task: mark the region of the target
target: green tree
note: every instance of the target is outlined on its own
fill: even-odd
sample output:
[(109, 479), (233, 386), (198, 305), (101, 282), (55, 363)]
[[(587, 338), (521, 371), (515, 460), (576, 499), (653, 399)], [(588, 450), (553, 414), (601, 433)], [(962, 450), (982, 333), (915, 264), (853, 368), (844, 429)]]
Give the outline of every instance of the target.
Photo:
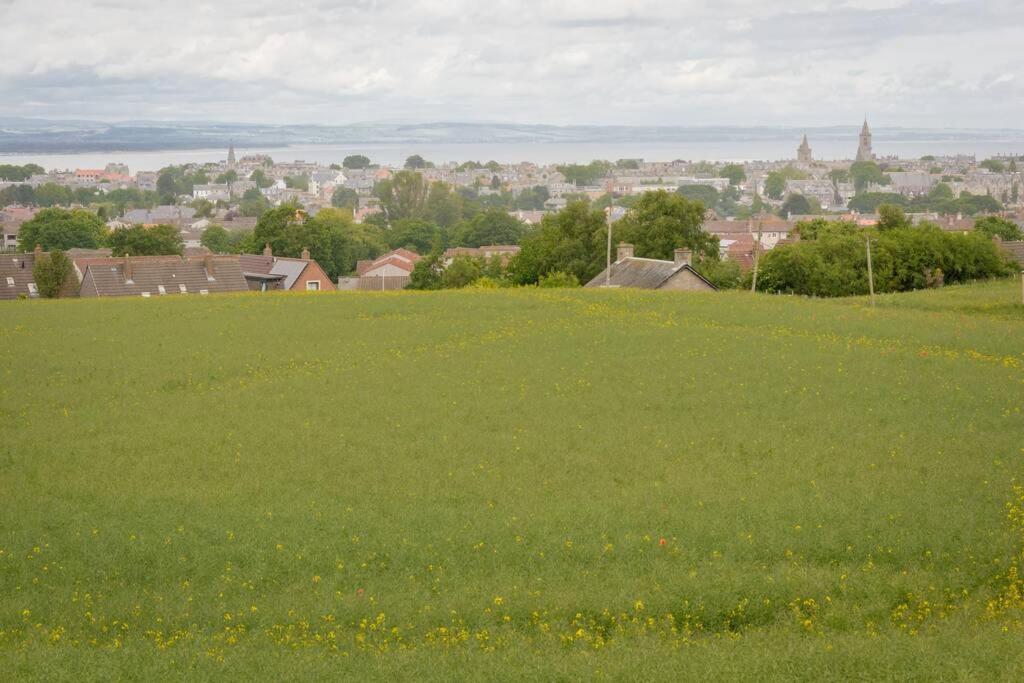
[(38, 165), (31, 163), (22, 166), (6, 164), (0, 164), (0, 180), (15, 183), (21, 182), (29, 179), (33, 175), (45, 173), (45, 169)]
[(253, 188), (245, 192), (239, 205), (239, 210), (242, 215), (248, 217), (260, 217), (269, 207), (269, 202), (263, 194), (257, 189)]
[(878, 165), (877, 163), (869, 161), (854, 162), (850, 169), (850, 175), (854, 183), (855, 191), (859, 194), (863, 192), (872, 184), (883, 186), (891, 185), (891, 177), (885, 174)]
[(798, 193), (789, 194), (779, 210), (779, 214), (784, 217), (799, 215), (807, 215), (813, 213), (812, 207), (807, 197)]
[(769, 173), (765, 180), (764, 189), (766, 195), (773, 199), (781, 199), (786, 187), (786, 179), (782, 173), (774, 171)]
[(421, 174), (411, 171), (399, 171), (390, 178), (379, 182), (375, 188), (375, 194), (381, 201), (382, 207), (388, 220), (393, 222), (405, 219), (423, 217), (428, 193), (425, 180)]
[(238, 180), (238, 175), (236, 171), (232, 169), (230, 169), (217, 176), (215, 182), (219, 184), (229, 184)]
[(36, 260), (33, 270), (33, 277), (40, 295), (46, 298), (56, 298), (60, 296), (62, 290), (72, 277), (73, 265), (71, 261), (62, 250), (53, 250), (47, 254), (43, 254)]
[(883, 204), (889, 204), (907, 207), (907, 200), (901, 195), (893, 193), (864, 193), (856, 195), (849, 203), (848, 208), (853, 211), (857, 211), (861, 213), (874, 213), (878, 207)]
[(36, 188), (35, 193), (35, 201), (38, 206), (44, 207), (69, 206), (74, 200), (74, 193), (70, 188), (53, 183), (46, 183)]
[(110, 233), (107, 240), (107, 245), (111, 248), (113, 256), (181, 255), (183, 251), (183, 241), (179, 229), (171, 225), (162, 224), (151, 226), (138, 225), (115, 230)]
[(902, 207), (894, 204), (882, 204), (877, 207), (877, 211), (879, 218), (877, 226), (878, 230), (883, 231), (908, 228), (911, 227), (911, 223), (907, 217)]
[(981, 162), (979, 166), (988, 170), (994, 173), (1001, 173), (1005, 172), (1006, 168), (1005, 164), (1001, 160), (995, 159), (988, 159)]
[(233, 249), (230, 233), (223, 227), (219, 225), (211, 225), (204, 230), (201, 236), (200, 241), (202, 245), (214, 253), (221, 254), (231, 253)]
[(688, 248), (696, 254), (711, 257), (718, 254), (718, 239), (703, 231), (704, 209), (702, 203), (689, 200), (682, 196), (661, 190), (645, 193), (623, 219), (613, 225), (614, 242), (623, 241), (634, 245), (636, 256), (667, 260), (674, 259), (674, 250), (678, 248)]
[(483, 274), (481, 265), (479, 259), (472, 258), (464, 256), (460, 256), (453, 259), (451, 263), (445, 269), (441, 279), (441, 284), (443, 288), (460, 288), (468, 286), (480, 278)]
[(1018, 224), (1003, 218), (996, 216), (985, 216), (976, 221), (974, 227), (975, 231), (990, 237), (998, 237), (1005, 241), (1013, 241), (1024, 240), (1024, 232)]
[(518, 244), (526, 232), (526, 225), (501, 209), (489, 209), (476, 214), (471, 220), (464, 221), (457, 225), (453, 232), (450, 242), (452, 246), (467, 247), (478, 247), (486, 245)]
[(444, 247), (444, 238), (441, 228), (432, 222), (423, 219), (413, 218), (407, 218), (395, 222), (392, 227), (385, 235), (388, 246), (393, 249), (406, 248), (421, 254), (425, 254)]
[(610, 163), (606, 161), (594, 160), (590, 164), (584, 165), (574, 164), (557, 166), (557, 170), (565, 176), (567, 182), (574, 183), (580, 186), (592, 185), (605, 176), (612, 167)]
[(365, 169), (369, 167), (372, 161), (367, 157), (363, 155), (350, 155), (345, 157), (342, 163), (342, 166), (347, 169)]
[(332, 194), (331, 201), (331, 205), (336, 208), (347, 208), (353, 212), (358, 208), (359, 198), (356, 191), (344, 186), (337, 186)]
[(545, 215), (538, 229), (523, 239), (520, 252), (510, 261), (509, 270), (513, 281), (519, 284), (534, 284), (544, 275), (559, 271), (573, 275), (581, 282), (587, 282), (603, 269), (605, 258), (606, 226), (604, 213), (592, 209), (586, 201), (571, 202), (558, 213)]
[(580, 281), (575, 275), (559, 271), (554, 271), (540, 277), (537, 284), (539, 288), (575, 288), (580, 286)]
[(421, 259), (416, 263), (410, 277), (409, 289), (418, 290), (436, 290), (442, 288), (442, 280), (444, 273), (444, 269), (440, 254), (435, 253)]
[(23, 252), (32, 251), (38, 244), (44, 251), (65, 250), (73, 248), (95, 248), (99, 247), (107, 232), (104, 222), (94, 214), (83, 209), (69, 210), (57, 208), (49, 208), (42, 210), (31, 219), (22, 224), (19, 233), (19, 247)]
[(257, 188), (262, 189), (272, 186), (274, 184), (272, 179), (270, 179), (262, 169), (258, 168), (251, 172), (249, 179), (257, 184)]
[(201, 198), (191, 202), (190, 206), (195, 210), (195, 216), (198, 218), (206, 218), (211, 217), (214, 209), (214, 204), (207, 200)]
[(700, 202), (706, 209), (714, 209), (718, 203), (719, 199), (719, 193), (714, 187), (707, 185), (685, 185), (680, 187), (676, 190), (677, 194), (690, 200)]
[(433, 166), (421, 156), (417, 154), (415, 154), (408, 157), (405, 162), (404, 167), (406, 169), (413, 170), (424, 169)]
[(297, 176), (286, 176), (284, 180), (286, 187), (292, 189), (297, 189), (305, 192), (309, 190), (309, 176), (306, 174), (302, 174)]
[(724, 178), (728, 178), (731, 186), (737, 186), (747, 179), (743, 165), (737, 164), (727, 164), (719, 171), (719, 177)]

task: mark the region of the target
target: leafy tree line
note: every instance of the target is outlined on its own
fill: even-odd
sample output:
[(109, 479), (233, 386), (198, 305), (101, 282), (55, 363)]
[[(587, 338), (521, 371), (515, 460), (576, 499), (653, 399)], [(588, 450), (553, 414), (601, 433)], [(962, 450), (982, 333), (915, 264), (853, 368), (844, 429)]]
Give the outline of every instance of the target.
[(975, 195), (965, 191), (958, 198), (947, 183), (939, 183), (926, 196), (910, 198), (894, 193), (864, 193), (856, 196), (849, 202), (849, 208), (863, 213), (874, 213), (880, 205), (887, 204), (899, 206), (911, 212), (933, 212), (945, 215), (961, 214), (971, 216), (981, 213), (994, 213), (1002, 210), (1004, 206), (996, 199), (988, 195)]
[(852, 223), (819, 219), (798, 225), (801, 241), (791, 245), (779, 246), (763, 255), (760, 261), (758, 286), (761, 291), (832, 297), (868, 294), (866, 239), (871, 238), (875, 291), (880, 292), (897, 292), (1007, 275), (1012, 272), (1009, 260), (983, 231), (965, 235), (946, 232), (934, 224), (911, 226), (899, 207), (882, 207), (883, 218), (876, 229), (862, 230)]
[(31, 176), (45, 173), (45, 169), (39, 165), (30, 163), (23, 165), (0, 164), (0, 181), (13, 182), (21, 182), (29, 179)]
[(23, 251), (32, 251), (37, 244), (45, 251), (64, 251), (74, 248), (93, 249), (110, 246), (114, 255), (145, 255), (182, 254), (183, 246), (180, 232), (175, 226), (161, 225), (149, 227), (137, 226), (109, 231), (103, 221), (97, 214), (81, 209), (70, 210), (59, 208), (48, 208), (40, 211), (36, 216), (22, 224), (19, 233), (19, 248)]
[[(486, 262), (476, 259), (456, 258), (447, 270), (442, 267), (438, 252), (418, 263), (412, 277), (412, 288), (431, 289), (472, 285), (487, 286), (536, 285), (541, 286), (575, 286), (589, 281), (605, 268), (607, 255), (607, 218), (600, 205), (581, 200), (570, 202), (561, 212), (546, 215), (538, 229), (528, 233), (521, 239), (521, 252), (510, 260), (506, 269), (500, 270), (498, 261)], [(685, 247), (695, 252), (697, 270), (722, 287), (738, 286), (742, 279), (739, 266), (732, 262), (719, 262), (718, 239), (702, 230), (705, 208), (702, 203), (663, 190), (646, 193), (637, 199), (625, 216), (611, 226), (613, 243), (626, 242), (633, 244), (636, 256), (668, 260), (673, 260), (675, 249)]]
[(36, 187), (25, 185), (14, 185), (0, 189), (0, 208), (12, 205), (18, 205), (44, 207), (66, 207), (75, 205), (103, 207), (105, 216), (118, 216), (130, 209), (151, 208), (159, 203), (160, 199), (157, 193), (134, 188), (105, 190), (98, 187), (69, 188), (55, 183), (46, 183)]

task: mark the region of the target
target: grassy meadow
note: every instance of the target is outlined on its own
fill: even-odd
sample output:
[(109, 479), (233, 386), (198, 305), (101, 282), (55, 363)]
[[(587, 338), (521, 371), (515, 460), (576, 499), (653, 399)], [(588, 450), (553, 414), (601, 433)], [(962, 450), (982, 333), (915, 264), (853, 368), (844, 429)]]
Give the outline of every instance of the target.
[(1024, 676), (1024, 489), (1024, 385), (1024, 316), (1018, 280), (880, 297), (874, 310), (865, 299), (814, 300), (743, 293), (679, 294), (634, 291), (506, 290), (9, 302), (0, 310), (0, 641), (0, 666), (6, 680), (399, 678), (416, 680), (689, 679), (1021, 680)]

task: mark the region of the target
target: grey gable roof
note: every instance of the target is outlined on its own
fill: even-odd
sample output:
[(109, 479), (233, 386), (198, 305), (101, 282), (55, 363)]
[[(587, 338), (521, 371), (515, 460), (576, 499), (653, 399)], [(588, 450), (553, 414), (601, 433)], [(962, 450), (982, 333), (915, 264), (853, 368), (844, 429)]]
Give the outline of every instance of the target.
[[(678, 265), (672, 261), (668, 261), (635, 257), (628, 257), (615, 262), (611, 266), (611, 275), (608, 282), (611, 286), (647, 289), (657, 289), (674, 275), (683, 270), (688, 270), (713, 289), (718, 289), (710, 282), (689, 265)], [(589, 287), (600, 287), (605, 285), (606, 281), (605, 269), (584, 286)]]
[[(165, 257), (131, 257), (130, 262), (131, 279), (126, 278), (125, 268), (127, 260), (120, 258), (90, 263), (83, 278), (82, 296), (89, 296), (93, 293), (87, 290), (86, 283), (95, 287), (95, 294), (99, 296), (139, 296), (146, 292), (153, 296), (181, 294), (240, 292), (249, 290), (236, 257), (197, 259), (186, 259), (175, 256)], [(164, 292), (159, 292), (162, 285)]]

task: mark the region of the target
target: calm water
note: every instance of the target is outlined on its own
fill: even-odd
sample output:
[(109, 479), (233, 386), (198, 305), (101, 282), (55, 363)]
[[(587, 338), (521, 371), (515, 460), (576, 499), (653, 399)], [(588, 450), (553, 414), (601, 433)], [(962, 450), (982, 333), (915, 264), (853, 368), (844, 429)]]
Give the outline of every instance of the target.
[[(303, 160), (325, 163), (340, 163), (344, 157), (353, 154), (364, 154), (376, 163), (400, 166), (409, 155), (418, 154), (435, 163), (495, 160), (502, 163), (529, 161), (541, 164), (589, 162), (594, 159), (640, 158), (650, 161), (670, 161), (675, 159), (731, 161), (793, 159), (800, 140), (746, 140), (649, 143), (489, 143), (310, 145), (256, 149), (237, 148), (239, 158), (249, 152), (268, 154), (277, 161)], [(19, 155), (0, 155), (0, 163), (22, 164), (32, 162), (49, 169), (101, 168), (108, 162), (125, 162), (132, 172), (157, 169), (174, 164), (215, 162), (226, 159), (226, 149)], [(980, 160), (994, 155), (1013, 153), (1024, 154), (1024, 135), (1002, 139), (961, 139), (907, 140), (876, 138), (874, 148), (877, 155), (917, 158), (924, 155), (975, 154)], [(816, 159), (849, 159), (856, 153), (857, 139), (852, 137), (810, 140)]]

